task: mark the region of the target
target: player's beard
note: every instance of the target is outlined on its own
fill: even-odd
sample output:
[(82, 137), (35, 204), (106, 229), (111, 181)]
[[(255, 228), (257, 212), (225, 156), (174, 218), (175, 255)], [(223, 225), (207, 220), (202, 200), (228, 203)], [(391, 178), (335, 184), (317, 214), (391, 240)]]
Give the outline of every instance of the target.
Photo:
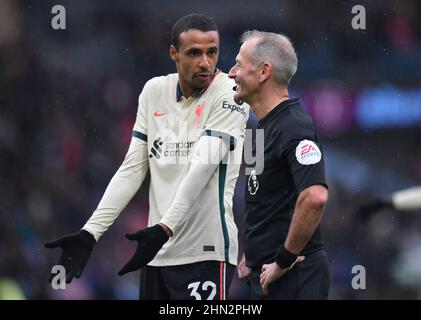
[[(204, 88), (208, 87), (210, 83), (213, 76), (213, 73), (212, 73), (208, 71), (199, 71), (201, 72), (194, 73), (190, 85), (197, 91), (203, 90)], [(205, 74), (207, 74), (205, 78), (201, 76)]]

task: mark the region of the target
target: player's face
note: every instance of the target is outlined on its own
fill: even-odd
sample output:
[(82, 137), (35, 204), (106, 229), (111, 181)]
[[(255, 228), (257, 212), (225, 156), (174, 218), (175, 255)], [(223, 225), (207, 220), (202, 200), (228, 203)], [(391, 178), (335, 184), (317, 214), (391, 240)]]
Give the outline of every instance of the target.
[(252, 48), (256, 43), (258, 39), (251, 39), (243, 43), (238, 54), (236, 58), (236, 63), (231, 69), (228, 75), (230, 78), (234, 79), (237, 85), (234, 97), (235, 101), (243, 101), (252, 104), (253, 98), (256, 94), (259, 87), (258, 68), (253, 64), (251, 59), (250, 52)]
[(205, 32), (195, 29), (190, 29), (180, 34), (179, 40), (180, 44), (178, 51), (173, 45), (170, 49), (170, 53), (172, 60), (176, 62), (177, 68), (179, 74), (180, 84), (184, 94), (190, 95), (195, 91), (205, 89), (210, 83), (218, 60), (219, 52), (219, 35), (217, 31), (209, 31)]

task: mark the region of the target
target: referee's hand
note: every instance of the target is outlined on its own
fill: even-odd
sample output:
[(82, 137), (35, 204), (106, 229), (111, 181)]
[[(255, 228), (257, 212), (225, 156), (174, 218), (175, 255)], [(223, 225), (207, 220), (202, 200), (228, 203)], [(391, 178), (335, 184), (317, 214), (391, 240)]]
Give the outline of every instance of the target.
[(262, 271), (260, 277), (260, 282), (264, 296), (268, 294), (268, 288), (271, 283), (281, 278), (285, 273), (293, 268), (295, 264), (304, 261), (305, 257), (303, 256), (298, 256), (296, 260), (292, 265), (287, 268), (282, 268), (275, 262), (268, 264), (263, 265), (262, 267)]
[(126, 234), (126, 238), (129, 240), (135, 240), (138, 244), (137, 249), (134, 255), (118, 273), (120, 276), (125, 274), (129, 272), (135, 271), (142, 268), (148, 264), (156, 255), (163, 246), (168, 240), (169, 236), (162, 226), (158, 224), (141, 230), (132, 234)]

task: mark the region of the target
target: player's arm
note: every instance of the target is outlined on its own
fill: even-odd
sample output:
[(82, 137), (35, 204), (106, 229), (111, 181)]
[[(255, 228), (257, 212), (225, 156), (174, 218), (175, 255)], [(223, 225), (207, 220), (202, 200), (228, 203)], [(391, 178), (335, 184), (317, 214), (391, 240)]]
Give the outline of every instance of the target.
[(421, 209), (421, 187), (415, 187), (403, 190), (393, 193), (390, 198), (394, 209), (405, 211), (413, 210), (417, 210)]
[(130, 240), (134, 240), (138, 242), (138, 246), (134, 255), (117, 274), (122, 275), (142, 268), (153, 259), (165, 243), (166, 243), (178, 224), (186, 217), (194, 203), (204, 189), (220, 163), (227, 153), (228, 149), (227, 145), (222, 139), (218, 139), (214, 137), (202, 136), (194, 147), (192, 156), (187, 173), (180, 184), (173, 201), (160, 223), (137, 232), (133, 234), (127, 234), (126, 238)]
[(136, 130), (133, 134), (130, 146), (125, 158), (122, 164), (111, 180), (97, 208), (82, 229), (87, 231), (94, 236), (96, 240), (108, 229), (133, 197), (140, 187), (144, 179), (149, 167), (147, 152), (147, 142), (138, 137)]
[[(130, 146), (122, 164), (111, 180), (97, 208), (87, 222), (79, 232), (45, 244), (46, 248), (54, 248), (58, 247), (62, 248), (62, 253), (58, 264), (64, 266), (66, 271), (66, 282), (70, 283), (74, 277), (80, 277), (92, 251), (94, 245), (99, 238), (109, 227), (115, 220), (128, 203), (139, 188), (143, 181), (149, 167), (147, 152), (146, 109), (147, 99), (146, 90), (147, 84), (139, 98), (139, 104), (138, 113)], [(49, 279), (50, 283), (55, 274), (51, 274)]]
[(123, 162), (111, 180), (104, 194), (92, 216), (83, 227), (82, 229), (87, 231), (94, 236), (96, 240), (110, 227), (138, 190), (144, 179), (149, 168), (148, 147), (147, 140), (147, 113), (150, 93), (153, 89), (153, 80), (149, 80), (145, 85), (139, 97), (137, 115), (134, 127), (132, 133), (132, 139), (127, 153)]
[(417, 210), (421, 209), (421, 187), (414, 187), (398, 191), (386, 197), (375, 199), (361, 206), (357, 213), (362, 220), (366, 220), (373, 215), (383, 209), (393, 209), (401, 211), (410, 211)]
[(159, 224), (147, 228), (139, 231), (133, 234), (127, 234), (126, 238), (130, 240), (134, 240), (138, 242), (137, 250), (134, 255), (117, 274), (122, 275), (142, 268), (153, 259), (175, 230), (181, 221), (184, 220), (190, 211), (195, 201), (203, 191), (212, 176), (229, 149), (228, 143), (221, 138), (205, 135), (200, 137), (194, 148), (187, 172), (180, 184), (169, 208), (161, 220)]
[[(79, 278), (82, 274), (84, 268), (88, 260), (94, 245), (98, 239), (116, 219), (139, 188), (144, 178), (148, 168), (147, 157), (145, 157), (146, 149), (146, 144), (139, 141), (133, 136), (129, 150), (124, 161), (110, 182), (97, 208), (91, 217), (79, 233), (63, 237), (59, 239), (45, 244), (46, 248), (51, 248), (62, 247), (62, 253), (58, 264), (63, 266), (66, 271), (66, 282), (70, 283), (74, 277)], [(51, 282), (55, 274), (50, 274), (49, 281)]]
[(161, 220), (160, 223), (166, 226), (173, 232), (190, 211), (195, 201), (203, 191), (218, 167), (227, 154), (230, 148), (229, 142), (224, 137), (224, 133), (219, 136), (214, 136), (202, 135), (193, 149), (193, 153), (190, 161), (188, 170), (179, 187), (169, 208)]

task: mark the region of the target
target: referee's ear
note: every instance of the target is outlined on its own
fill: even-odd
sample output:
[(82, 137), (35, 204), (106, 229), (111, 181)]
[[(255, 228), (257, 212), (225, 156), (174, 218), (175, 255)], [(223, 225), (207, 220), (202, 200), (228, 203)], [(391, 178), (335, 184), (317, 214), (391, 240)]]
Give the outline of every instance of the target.
[(260, 82), (263, 82), (270, 78), (272, 75), (273, 69), (271, 63), (270, 63), (267, 61), (263, 61), (260, 65), (259, 67), (258, 76)]
[(175, 45), (171, 45), (169, 51), (170, 56), (171, 58), (174, 62), (178, 62), (179, 58), (178, 60), (178, 54), (177, 49), (173, 46)]

